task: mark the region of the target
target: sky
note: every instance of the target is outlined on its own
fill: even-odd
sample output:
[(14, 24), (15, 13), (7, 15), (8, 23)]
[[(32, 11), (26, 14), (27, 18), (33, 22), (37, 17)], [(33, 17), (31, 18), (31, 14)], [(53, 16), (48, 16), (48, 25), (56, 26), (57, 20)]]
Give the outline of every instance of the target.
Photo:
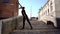
[[(19, 0), (19, 3), (24, 7), (25, 7), (26, 14), (27, 14), (29, 18), (32, 17), (38, 17), (39, 8), (40, 10), (42, 6), (43, 7), (46, 3), (48, 0)], [(21, 15), (21, 9), (19, 9), (19, 15)]]

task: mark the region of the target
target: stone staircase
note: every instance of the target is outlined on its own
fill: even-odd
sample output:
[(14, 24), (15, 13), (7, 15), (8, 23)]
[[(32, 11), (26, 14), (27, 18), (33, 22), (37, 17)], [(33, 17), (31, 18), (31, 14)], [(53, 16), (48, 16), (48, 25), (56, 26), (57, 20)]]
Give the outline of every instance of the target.
[(60, 29), (56, 29), (51, 25), (46, 25), (45, 23), (37, 21), (30, 21), (33, 27), (32, 31), (31, 29), (30, 31), (30, 27), (28, 23), (26, 21), (25, 25), (25, 29), (21, 30), (20, 30), (22, 27), (23, 23), (21, 22), (18, 24), (17, 29), (12, 32), (11, 34), (60, 34)]

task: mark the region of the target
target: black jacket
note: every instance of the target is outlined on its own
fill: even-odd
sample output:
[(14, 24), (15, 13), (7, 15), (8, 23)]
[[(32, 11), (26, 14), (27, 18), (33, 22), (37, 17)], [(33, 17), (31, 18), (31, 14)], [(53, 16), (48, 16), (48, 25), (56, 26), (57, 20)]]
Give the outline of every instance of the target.
[(24, 9), (23, 11), (22, 9), (22, 13), (23, 17), (26, 17), (27, 15)]

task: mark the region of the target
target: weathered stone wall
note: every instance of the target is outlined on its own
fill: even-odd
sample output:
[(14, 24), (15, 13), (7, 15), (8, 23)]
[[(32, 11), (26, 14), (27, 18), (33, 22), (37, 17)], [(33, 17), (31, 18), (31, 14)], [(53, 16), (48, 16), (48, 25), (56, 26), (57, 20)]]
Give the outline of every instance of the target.
[(2, 27), (2, 20), (0, 20), (0, 34), (3, 34), (1, 33), (2, 31), (1, 32)]
[(2, 20), (2, 30), (1, 28), (2, 34), (8, 34), (17, 28), (17, 25), (22, 21), (22, 17), (20, 16), (16, 16), (18, 17), (14, 17)]

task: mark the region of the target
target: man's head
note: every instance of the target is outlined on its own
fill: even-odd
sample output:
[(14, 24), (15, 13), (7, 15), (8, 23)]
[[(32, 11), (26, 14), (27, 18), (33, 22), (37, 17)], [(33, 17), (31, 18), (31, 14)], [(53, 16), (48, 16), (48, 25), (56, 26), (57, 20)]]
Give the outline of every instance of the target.
[(25, 7), (22, 7), (22, 9), (25, 9)]

